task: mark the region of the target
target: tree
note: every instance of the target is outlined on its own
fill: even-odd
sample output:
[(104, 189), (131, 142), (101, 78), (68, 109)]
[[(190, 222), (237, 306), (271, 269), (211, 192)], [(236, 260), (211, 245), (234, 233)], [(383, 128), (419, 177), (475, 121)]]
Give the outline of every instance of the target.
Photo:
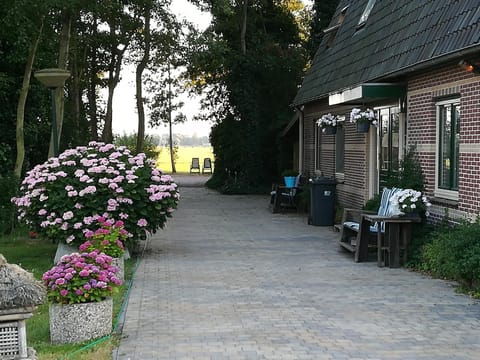
[[(223, 162), (223, 166), (216, 166), (212, 181), (220, 188), (230, 181), (229, 178), (235, 173), (238, 192), (250, 192), (263, 185), (270, 183), (278, 171), (276, 159), (278, 151), (277, 136), (290, 119), (293, 113), (289, 106), (297, 90), (306, 61), (306, 54), (304, 50), (298, 22), (290, 9), (291, 1), (282, 1), (278, 2), (257, 0), (231, 2), (219, 0), (202, 1), (201, 4), (211, 11), (213, 17), (211, 27), (204, 32), (191, 49), (188, 71), (197, 92), (205, 94), (201, 104), (205, 112), (202, 116), (216, 122), (211, 135), (211, 141), (217, 162)], [(227, 129), (235, 129), (235, 148), (231, 147), (233, 133)]]
[(142, 33), (143, 35), (142, 40), (143, 55), (136, 68), (136, 100), (138, 115), (138, 133), (136, 147), (136, 152), (138, 153), (142, 151), (143, 147), (143, 142), (145, 134), (145, 115), (143, 93), (143, 86), (142, 75), (148, 64), (150, 56), (151, 38), (151, 31), (150, 27), (152, 6), (152, 2), (147, 1), (142, 9), (143, 15), (144, 25)]
[(22, 85), (19, 96), (17, 108), (16, 127), (16, 137), (17, 153), (14, 171), (16, 177), (20, 178), (22, 173), (23, 164), (25, 156), (24, 131), (24, 120), (25, 106), (28, 94), (33, 64), (39, 43), (43, 30), (43, 18), (42, 16), (38, 31), (38, 35), (34, 38), (29, 51), (28, 57), (26, 62)]
[(176, 173), (175, 160), (175, 152), (173, 138), (173, 125), (187, 121), (185, 115), (180, 111), (184, 104), (178, 97), (185, 91), (185, 86), (181, 76), (181, 68), (185, 65), (184, 59), (187, 37), (183, 31), (182, 24), (187, 31), (193, 31), (189, 23), (178, 23), (171, 14), (164, 13), (163, 22), (158, 28), (158, 32), (155, 36), (154, 62), (152, 65), (152, 72), (156, 74), (151, 81), (149, 86), (152, 93), (152, 98), (149, 103), (151, 114), (150, 124), (153, 126), (166, 125), (169, 129), (169, 149), (172, 169), (172, 173)]
[(108, 25), (108, 30), (107, 35), (108, 41), (104, 50), (108, 52), (108, 64), (107, 68), (108, 76), (107, 80), (108, 92), (108, 96), (102, 137), (105, 142), (110, 143), (113, 141), (112, 121), (113, 119), (113, 98), (115, 89), (119, 82), (122, 63), (125, 53), (129, 46), (132, 37), (138, 25), (137, 19), (135, 19), (130, 11), (126, 11), (128, 3), (127, 1), (118, 1), (110, 0), (105, 2), (105, 6), (104, 11), (101, 15)]
[(340, 0), (314, 0), (313, 7), (313, 15), (310, 24), (310, 36), (306, 46), (309, 54), (309, 58), (312, 60), (319, 46), (323, 36), (323, 30), (328, 27), (338, 4)]

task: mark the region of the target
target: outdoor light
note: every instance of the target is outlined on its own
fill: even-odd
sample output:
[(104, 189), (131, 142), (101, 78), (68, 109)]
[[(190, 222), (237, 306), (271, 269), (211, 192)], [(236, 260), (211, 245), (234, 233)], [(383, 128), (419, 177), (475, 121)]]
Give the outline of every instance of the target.
[(53, 144), (53, 154), (56, 158), (59, 154), (59, 149), (56, 116), (55, 91), (58, 87), (63, 87), (65, 82), (70, 76), (70, 72), (64, 69), (56, 68), (50, 68), (44, 69), (34, 72), (34, 77), (51, 90), (52, 118)]
[(463, 67), (467, 72), (472, 73), (480, 74), (480, 67), (477, 65), (473, 64), (470, 62), (466, 60), (463, 60), (459, 62), (459, 65)]

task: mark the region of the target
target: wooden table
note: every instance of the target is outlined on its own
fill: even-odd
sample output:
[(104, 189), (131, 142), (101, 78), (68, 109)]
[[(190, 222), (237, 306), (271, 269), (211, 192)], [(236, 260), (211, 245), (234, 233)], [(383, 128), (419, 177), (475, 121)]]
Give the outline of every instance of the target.
[[(400, 217), (389, 217), (374, 215), (365, 215), (365, 219), (373, 223), (378, 222), (379, 226), (377, 233), (377, 265), (380, 267), (388, 266), (391, 268), (396, 268), (400, 267), (400, 251), (403, 250), (403, 263), (405, 263), (408, 243), (410, 242), (412, 230), (412, 224), (421, 221), (420, 217), (416, 218)], [(380, 223), (384, 222), (384, 230), (383, 237), (380, 227)]]

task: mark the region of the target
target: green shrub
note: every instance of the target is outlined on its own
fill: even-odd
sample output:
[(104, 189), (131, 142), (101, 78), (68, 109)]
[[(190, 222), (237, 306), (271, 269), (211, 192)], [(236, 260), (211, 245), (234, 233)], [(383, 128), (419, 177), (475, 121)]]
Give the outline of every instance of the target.
[[(145, 135), (143, 149), (143, 151), (148, 159), (152, 159), (156, 161), (160, 155), (161, 149), (155, 141), (153, 137), (149, 135)], [(136, 133), (128, 134), (124, 134), (120, 136), (116, 136), (113, 143), (117, 146), (126, 146), (130, 150), (132, 154), (136, 154), (136, 149), (137, 135)]]
[(436, 276), (457, 280), (463, 285), (470, 289), (474, 288), (478, 283), (480, 279), (480, 243), (479, 239), (480, 229), (480, 220), (473, 223), (463, 223), (452, 228), (447, 231), (436, 231), (432, 240), (423, 247), (422, 260), (422, 269)]
[(363, 210), (376, 211), (377, 211), (380, 205), (381, 198), (381, 194), (375, 194), (372, 198), (367, 201), (363, 207)]

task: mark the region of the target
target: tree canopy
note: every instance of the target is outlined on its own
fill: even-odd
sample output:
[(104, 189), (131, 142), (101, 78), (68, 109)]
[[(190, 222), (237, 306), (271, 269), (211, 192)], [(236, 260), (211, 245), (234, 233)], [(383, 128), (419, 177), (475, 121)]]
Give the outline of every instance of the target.
[(290, 104), (300, 83), (307, 59), (307, 55), (298, 22), (291, 10), (292, 1), (246, 0), (238, 1), (212, 0), (201, 2), (202, 6), (210, 11), (213, 17), (211, 26), (198, 38), (191, 51), (188, 72), (196, 92), (203, 95), (202, 107), (205, 111), (202, 116), (215, 122), (211, 135), (211, 142), (215, 152), (216, 168), (212, 183), (220, 187), (230, 187), (231, 182), (236, 183), (236, 191), (252, 191), (260, 185), (269, 183), (278, 173), (277, 155), (278, 149), (278, 135), (294, 114)]
[[(157, 124), (182, 120), (184, 116), (172, 117), (172, 111), (180, 111), (182, 103), (175, 100), (175, 94), (187, 90), (202, 97), (202, 112), (195, 118), (213, 120), (214, 124), (210, 139), (216, 158), (215, 181), (222, 186), (233, 181), (246, 191), (270, 182), (279, 172), (278, 155), (281, 151), (278, 136), (295, 112), (290, 106), (310, 58), (306, 47), (312, 13), (298, 0), (190, 0), (212, 16), (211, 26), (199, 34), (191, 25), (177, 22), (169, 9), (171, 0), (109, 0), (99, 1), (77, 0), (14, 0), (0, 3), (0, 141), (0, 168), (3, 174), (12, 173), (16, 162), (22, 172), (46, 160), (51, 134), (51, 108), (49, 91), (31, 76), (37, 70), (54, 67), (67, 68), (71, 74), (63, 89), (58, 90), (55, 96), (57, 113), (60, 117), (59, 131), (60, 151), (95, 140), (113, 141), (112, 120), (115, 116), (113, 98), (125, 64), (134, 64), (137, 72), (136, 93), (139, 118), (137, 152), (143, 147), (145, 121)], [(143, 106), (147, 101), (152, 112), (147, 120)], [(141, 86), (146, 84), (151, 96), (146, 95)], [(24, 148), (24, 158), (14, 158)], [(109, 95), (104, 99), (98, 95), (104, 90)]]

